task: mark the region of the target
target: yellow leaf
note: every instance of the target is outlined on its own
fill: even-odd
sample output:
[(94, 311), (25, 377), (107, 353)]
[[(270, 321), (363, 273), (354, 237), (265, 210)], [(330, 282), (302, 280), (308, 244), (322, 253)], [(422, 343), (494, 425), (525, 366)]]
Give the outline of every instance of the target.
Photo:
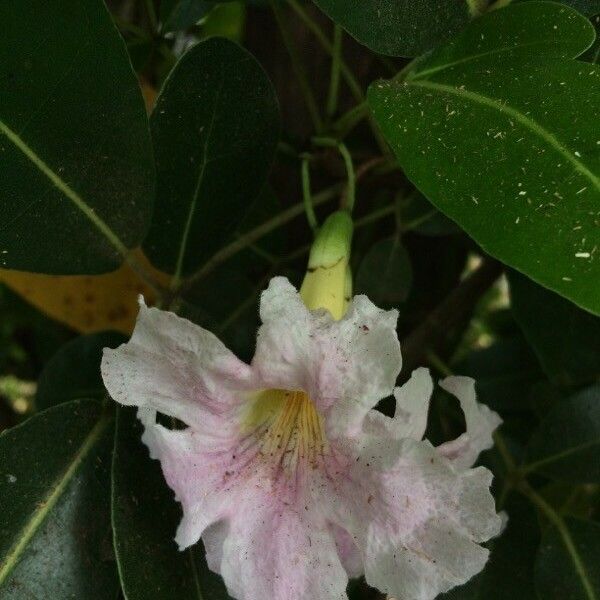
[(145, 103), (147, 112), (149, 114), (151, 113), (155, 103), (158, 94), (155, 88), (143, 78), (140, 78), (140, 86)]
[[(5, 284), (42, 312), (81, 333), (91, 333), (110, 329), (130, 334), (133, 328), (138, 311), (137, 300), (139, 293), (143, 295), (147, 304), (154, 304), (157, 296), (152, 289), (140, 279), (125, 262), (118, 270), (108, 274), (92, 276), (55, 276), (4, 269), (0, 269), (0, 281)], [(170, 276), (155, 269), (149, 262), (140, 249), (133, 253), (140, 263), (161, 286), (168, 287)], [(156, 90), (145, 80), (139, 80), (148, 113), (152, 110), (157, 94)]]
[[(44, 313), (81, 333), (90, 333), (109, 329), (131, 334), (137, 314), (137, 297), (141, 293), (149, 305), (156, 301), (156, 295), (126, 263), (117, 270), (107, 274), (91, 276), (59, 276), (31, 273), (0, 268), (0, 280), (34, 306)], [(170, 276), (155, 269), (139, 249), (133, 254), (158, 283), (166, 287), (169, 282)]]

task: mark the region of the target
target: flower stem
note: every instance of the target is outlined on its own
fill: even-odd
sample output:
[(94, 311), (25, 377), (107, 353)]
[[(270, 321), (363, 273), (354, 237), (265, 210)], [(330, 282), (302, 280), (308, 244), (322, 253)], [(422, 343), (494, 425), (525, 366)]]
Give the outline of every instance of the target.
[(291, 36), (286, 24), (284, 15), (278, 0), (270, 0), (270, 5), (291, 61), (294, 72), (304, 98), (305, 103), (315, 130), (318, 132), (322, 131), (323, 124), (312, 89), (309, 83), (307, 75), (298, 50)]
[(318, 137), (312, 138), (312, 142), (318, 146), (337, 148), (344, 161), (347, 174), (347, 186), (345, 194), (342, 196), (343, 204), (340, 208), (344, 209), (352, 213), (355, 204), (356, 188), (356, 179), (352, 157), (345, 144), (332, 138), (322, 136)]
[(145, 0), (145, 7), (149, 22), (151, 28), (154, 33), (158, 30), (158, 21), (154, 4), (154, 0)]
[[(214, 271), (218, 266), (272, 231), (299, 216), (304, 212), (304, 203), (299, 203), (294, 205), (253, 229), (241, 235), (231, 243), (223, 247), (206, 262), (200, 269), (180, 283), (178, 292), (185, 291)], [(343, 188), (343, 184), (338, 183), (312, 197), (312, 206), (317, 206), (326, 202), (336, 196)]]
[[(334, 46), (319, 26), (311, 18), (306, 11), (297, 0), (287, 0), (288, 3), (309, 30), (321, 45), (333, 58), (334, 52)], [(339, 66), (341, 74), (357, 102), (362, 102), (364, 99), (362, 88), (350, 69), (342, 59), (340, 54), (339, 62)]]
[[(317, 40), (332, 57), (334, 53), (334, 46), (319, 26), (311, 18), (306, 11), (297, 0), (286, 0), (290, 6), (313, 34)], [(340, 54), (339, 66), (341, 75), (350, 90), (356, 101), (360, 104), (364, 103), (365, 97), (361, 86), (357, 79), (347, 65), (342, 59)], [(388, 146), (371, 115), (367, 111), (366, 114), (369, 120), (369, 124), (376, 142), (381, 151), (385, 154), (390, 154)]]
[(301, 173), (302, 189), (304, 209), (306, 214), (307, 220), (314, 234), (318, 231), (318, 223), (314, 209), (310, 187), (309, 157), (304, 157), (301, 165)]
[(339, 137), (343, 138), (357, 125), (365, 118), (368, 117), (368, 106), (366, 101), (355, 106), (344, 114), (334, 123), (332, 127), (334, 131), (339, 132)]
[(346, 168), (348, 181), (347, 189), (346, 193), (342, 196), (345, 199), (343, 208), (349, 211), (348, 212), (352, 213), (355, 204), (356, 188), (356, 178), (352, 158), (345, 144), (339, 142), (338, 148), (344, 160)]
[[(255, 288), (254, 292), (232, 311), (230, 315), (223, 320), (218, 328), (218, 332), (222, 333), (231, 327), (240, 316), (247, 310), (252, 307), (267, 281), (284, 265), (289, 262), (296, 260), (309, 253), (311, 245), (307, 244), (296, 249), (273, 264), (266, 274), (260, 281)], [(356, 230), (392, 214), (395, 209), (393, 205), (391, 205), (367, 215), (361, 219), (356, 220), (354, 224), (354, 229)]]
[(435, 352), (429, 351), (426, 355), (427, 361), (441, 374), (447, 377), (454, 375), (453, 371), (450, 368)]
[(328, 117), (333, 116), (337, 110), (338, 103), (340, 76), (342, 44), (342, 34), (343, 32), (340, 26), (336, 24), (334, 28), (330, 82), (327, 101), (326, 109)]

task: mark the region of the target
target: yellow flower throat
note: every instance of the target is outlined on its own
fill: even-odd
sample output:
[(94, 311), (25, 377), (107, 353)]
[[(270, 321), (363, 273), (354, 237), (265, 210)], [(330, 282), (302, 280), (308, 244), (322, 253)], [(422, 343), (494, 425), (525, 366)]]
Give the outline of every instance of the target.
[[(327, 443), (322, 419), (313, 401), (303, 390), (268, 389), (253, 394), (248, 404), (245, 422), (248, 431), (254, 431), (261, 455), (277, 468), (294, 472), (299, 464), (315, 465), (327, 453)], [(346, 312), (352, 291), (352, 284), (349, 266), (350, 250), (353, 226), (351, 216), (342, 210), (329, 216), (319, 230), (311, 249), (307, 272), (299, 294), (309, 310), (327, 309), (335, 320), (341, 319)]]
[(322, 419), (310, 397), (304, 392), (273, 389), (259, 392), (249, 405), (249, 410), (245, 421), (248, 427), (257, 433), (260, 446), (260, 454), (274, 464), (281, 467), (286, 471), (295, 470), (299, 463), (315, 465), (328, 449)]

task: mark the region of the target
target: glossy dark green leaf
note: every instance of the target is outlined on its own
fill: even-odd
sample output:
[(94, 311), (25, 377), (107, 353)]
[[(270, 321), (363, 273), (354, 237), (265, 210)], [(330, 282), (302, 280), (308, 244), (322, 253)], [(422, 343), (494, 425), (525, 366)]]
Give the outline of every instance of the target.
[(415, 196), (406, 207), (402, 209), (402, 225), (419, 234), (429, 236), (439, 236), (455, 234), (462, 231), (454, 222), (438, 210), (421, 194), (416, 194)]
[(278, 135), (278, 108), (274, 90), (264, 71), (251, 55), (235, 43), (219, 38), (211, 38), (188, 51), (175, 67), (161, 92), (151, 118), (151, 130), (155, 145), (157, 172), (157, 202), (150, 232), (144, 244), (147, 253), (156, 266), (179, 276), (196, 268), (230, 236), (242, 220), (246, 211), (263, 187), (272, 159)]
[(500, 536), (489, 543), (490, 557), (483, 571), (466, 584), (455, 589), (441, 596), (439, 600), (531, 600), (535, 599), (534, 576), (534, 561), (540, 536), (535, 513), (529, 504), (521, 500), (515, 500), (507, 508), (508, 522), (505, 530)]
[(383, 239), (375, 243), (364, 257), (358, 269), (355, 286), (357, 293), (366, 293), (377, 305), (390, 306), (406, 300), (410, 291), (412, 280), (412, 269), (409, 255), (398, 237)]
[(558, 404), (541, 423), (538, 429), (532, 436), (526, 458), (526, 469), (538, 472), (550, 478), (573, 483), (600, 483), (600, 385), (597, 384)]
[(581, 57), (581, 59), (594, 64), (600, 64), (600, 0), (599, 0), (598, 5), (599, 5), (598, 12), (595, 16), (590, 19), (595, 28), (596, 32), (596, 39), (594, 43)]
[[(279, 227), (262, 237), (254, 243), (234, 256), (227, 264), (238, 266), (247, 269), (256, 268), (257, 258), (262, 258), (262, 263), (279, 260), (285, 253), (287, 236), (284, 228)], [(243, 220), (234, 234), (233, 239), (237, 239), (252, 231), (267, 222), (284, 209), (270, 185), (266, 185), (249, 207)]]
[(118, 580), (112, 548), (110, 522), (110, 458), (113, 442), (113, 417), (97, 400), (78, 400), (49, 409), (0, 436), (0, 597), (12, 600), (30, 600), (35, 597), (56, 600), (114, 600), (118, 589)]
[(489, 347), (472, 351), (455, 370), (461, 374), (473, 377), (476, 381), (477, 391), (479, 400), (496, 410), (507, 410), (524, 411), (531, 410), (530, 395), (532, 386), (543, 378), (543, 374), (535, 356), (521, 335), (514, 335), (509, 338), (497, 340)]
[(562, 531), (554, 526), (545, 533), (536, 558), (535, 575), (538, 598), (545, 600), (596, 600), (600, 595), (600, 523), (572, 518), (566, 518)]
[(40, 411), (60, 403), (80, 398), (102, 398), (106, 393), (100, 371), (100, 364), (103, 348), (107, 347), (114, 348), (127, 340), (124, 335), (114, 332), (102, 332), (94, 334), (80, 336), (66, 344), (56, 353), (46, 365), (39, 378), (35, 403), (36, 409)]
[(415, 70), (415, 78), (422, 79), (462, 64), (466, 65), (483, 57), (495, 56), (503, 61), (507, 61), (525, 57), (538, 56), (562, 58), (574, 58), (589, 48), (594, 40), (594, 31), (588, 20), (573, 10), (553, 2), (533, 1), (489, 13), (473, 22), (451, 42), (435, 50), (418, 61)]
[(123, 588), (127, 600), (170, 600), (174, 598), (189, 600), (225, 600), (229, 598), (221, 580), (207, 568), (201, 543), (181, 553), (174, 541), (175, 532), (181, 516), (180, 508), (164, 480), (159, 462), (151, 460), (141, 440), (142, 429), (132, 409), (119, 409), (113, 466), (113, 488), (112, 515), (116, 551)]
[[(406, 173), (431, 202), (467, 231), (486, 251), (590, 311), (600, 313), (600, 278), (598, 208), (600, 197), (600, 147), (598, 143), (598, 107), (600, 103), (600, 68), (566, 58), (586, 49), (595, 38), (588, 20), (563, 5), (541, 2), (530, 2), (499, 10), (484, 16), (454, 42), (418, 64), (406, 80), (375, 83), (369, 90), (369, 103), (378, 122)], [(539, 58), (541, 48), (555, 58)]]
[[(564, 385), (583, 384), (597, 379), (600, 375), (600, 319), (584, 311), (565, 299), (537, 285), (518, 273), (513, 272), (509, 274), (512, 312), (538, 357), (549, 378), (557, 384)], [(591, 283), (597, 285), (597, 280)]]
[(314, 0), (317, 5), (333, 20), (360, 42), (376, 52), (389, 55), (410, 57), (418, 55), (443, 42), (464, 27), (470, 17), (469, 5), (474, 3), (467, 0), (458, 0), (450, 2), (446, 0), (429, 0), (422, 2), (407, 0)]
[(3, 30), (0, 40), (0, 205), (0, 266), (47, 273), (98, 273), (112, 270), (120, 264), (124, 252), (140, 243), (147, 229), (152, 208), (154, 177), (151, 145), (143, 100), (123, 42), (101, 0), (8, 0), (0, 3), (0, 20)]

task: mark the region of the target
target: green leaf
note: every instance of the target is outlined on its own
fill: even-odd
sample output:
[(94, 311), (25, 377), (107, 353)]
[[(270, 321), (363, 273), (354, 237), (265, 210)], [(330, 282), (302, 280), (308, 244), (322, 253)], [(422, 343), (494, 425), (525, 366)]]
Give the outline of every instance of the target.
[(572, 483), (600, 483), (600, 384), (596, 384), (561, 402), (548, 414), (532, 437), (528, 449), (525, 470), (537, 472), (551, 478)]
[(508, 519), (507, 528), (500, 536), (489, 543), (490, 557), (483, 571), (467, 583), (441, 596), (440, 600), (514, 600), (531, 600), (535, 598), (534, 577), (534, 560), (540, 536), (535, 513), (529, 504), (522, 500), (514, 501), (507, 507)]
[(375, 243), (364, 257), (358, 269), (356, 280), (356, 289), (358, 293), (366, 293), (377, 305), (386, 306), (395, 305), (406, 300), (409, 294), (412, 282), (412, 269), (409, 256), (400, 239), (397, 236), (383, 239)]
[(34, 598), (48, 598), (54, 600), (114, 600), (118, 589), (118, 580), (112, 550), (109, 513), (110, 459), (113, 437), (113, 417), (95, 400), (77, 400), (51, 409), (0, 435), (0, 597), (13, 600), (30, 600)]
[(410, 230), (422, 235), (429, 236), (441, 236), (461, 233), (461, 230), (455, 223), (440, 212), (421, 194), (417, 193), (415, 196), (401, 212), (402, 220), (402, 225)]
[(536, 558), (535, 575), (538, 597), (547, 600), (597, 600), (600, 596), (600, 525), (592, 521), (568, 518), (561, 529), (554, 527), (548, 530), (544, 536)]
[(451, 42), (418, 60), (414, 72), (415, 78), (422, 79), (460, 65), (466, 65), (483, 58), (495, 57), (505, 62), (535, 56), (542, 56), (546, 58), (575, 58), (588, 49), (595, 39), (594, 31), (589, 21), (575, 11), (553, 2), (532, 1), (489, 13), (473, 22)]
[[(600, 314), (600, 276), (598, 210), (600, 191), (597, 107), (600, 103), (600, 68), (561, 57), (583, 51), (593, 40), (592, 24), (569, 8), (554, 3), (530, 2), (492, 12), (476, 22), (454, 42), (418, 64), (406, 81), (394, 80), (371, 85), (368, 98), (375, 117), (408, 176), (433, 204), (454, 220), (489, 253), (588, 310)], [(542, 48), (556, 58), (537, 58)], [(497, 34), (513, 30), (514, 36)], [(478, 35), (480, 44), (472, 47)], [(529, 47), (526, 39), (536, 43)]]
[(4, 27), (0, 39), (0, 199), (0, 266), (31, 271), (66, 274), (107, 272), (117, 267), (129, 249), (140, 244), (149, 224), (154, 188), (154, 172), (151, 146), (143, 100), (124, 45), (101, 0), (23, 0), (0, 3), (0, 20)]
[(220, 38), (212, 38), (196, 46), (186, 53), (173, 70), (161, 92), (151, 118), (151, 128), (154, 141), (157, 171), (157, 203), (151, 229), (143, 247), (154, 265), (179, 277), (195, 269), (223, 243), (241, 222), (246, 211), (263, 187), (273, 156), (278, 136), (279, 122), (277, 102), (273, 88), (264, 71), (251, 55), (234, 43)]
[(459, 0), (451, 2), (444, 0), (429, 0), (422, 2), (406, 0), (313, 0), (335, 23), (340, 25), (358, 41), (376, 52), (387, 55), (411, 57), (416, 56), (443, 42), (462, 29), (471, 16), (469, 6), (475, 2), (467, 0)]
[[(586, 312), (559, 296), (537, 285), (518, 273), (509, 272), (512, 312), (539, 359), (542, 366), (550, 379), (560, 385), (566, 386), (591, 382), (600, 376), (600, 319)], [(597, 286), (597, 280), (591, 282)]]
[[(288, 238), (283, 228), (279, 227), (273, 230), (242, 251), (237, 254), (225, 264), (235, 264), (247, 272), (256, 267), (257, 257), (261, 257), (263, 262), (271, 262), (279, 260), (285, 252)], [(283, 210), (281, 203), (270, 186), (266, 185), (247, 210), (243, 220), (234, 234), (233, 239), (241, 237), (258, 227), (261, 226)]]
[(599, 4), (598, 13), (591, 20), (591, 21), (595, 28), (596, 34), (596, 39), (594, 43), (580, 58), (594, 64), (600, 64), (600, 2)]
[(119, 408), (117, 420), (117, 429), (113, 462), (113, 487), (112, 516), (116, 552), (123, 589), (127, 600), (169, 600), (176, 598), (191, 600), (225, 600), (229, 598), (219, 577), (208, 570), (201, 543), (181, 553), (173, 540), (181, 515), (180, 508), (164, 480), (159, 462), (150, 459), (146, 448), (141, 441), (142, 428), (135, 416), (135, 410)]
[(124, 335), (114, 332), (101, 332), (76, 338), (65, 345), (48, 361), (39, 378), (35, 404), (38, 412), (57, 404), (80, 398), (103, 398), (106, 393), (100, 371), (100, 365), (103, 347), (115, 348), (127, 339)]

